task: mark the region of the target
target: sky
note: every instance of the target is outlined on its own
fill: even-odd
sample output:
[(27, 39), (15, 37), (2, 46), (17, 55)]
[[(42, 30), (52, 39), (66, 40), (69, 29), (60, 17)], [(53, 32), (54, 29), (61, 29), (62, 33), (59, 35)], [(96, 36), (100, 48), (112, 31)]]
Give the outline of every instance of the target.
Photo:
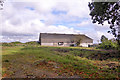
[(39, 39), (39, 34), (42, 33), (52, 33), (71, 34), (84, 34), (93, 39), (94, 43), (98, 43), (98, 41), (100, 41), (101, 36), (104, 35), (108, 38), (110, 39), (113, 38), (113, 35), (106, 32), (111, 29), (109, 29), (109, 26), (106, 21), (103, 26), (99, 24), (93, 24), (91, 18), (90, 14), (89, 16), (90, 11), (88, 6), (88, 2), (91, 0), (5, 0), (3, 8), (4, 9), (0, 11), (1, 21), (2, 21), (0, 25), (2, 26), (1, 32), (2, 32), (0, 36), (1, 42), (9, 42), (18, 41), (23, 42), (34, 41), (38, 41)]

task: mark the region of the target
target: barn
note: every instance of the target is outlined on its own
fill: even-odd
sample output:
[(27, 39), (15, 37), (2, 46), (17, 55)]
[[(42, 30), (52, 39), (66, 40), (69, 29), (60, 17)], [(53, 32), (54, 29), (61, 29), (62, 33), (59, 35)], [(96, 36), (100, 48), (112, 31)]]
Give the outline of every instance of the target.
[(93, 44), (93, 39), (92, 39), (89, 37), (83, 34), (65, 34), (51, 33), (40, 33), (39, 39), (40, 45), (47, 46), (77, 46), (88, 47), (88, 46)]

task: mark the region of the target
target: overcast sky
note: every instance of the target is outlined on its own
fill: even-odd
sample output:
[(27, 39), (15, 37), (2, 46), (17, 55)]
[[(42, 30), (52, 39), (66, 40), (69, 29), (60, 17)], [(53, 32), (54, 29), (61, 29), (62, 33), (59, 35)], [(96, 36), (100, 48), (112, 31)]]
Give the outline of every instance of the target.
[(106, 22), (104, 25), (104, 26), (96, 24), (93, 24), (91, 21), (91, 17), (89, 16), (90, 10), (89, 12), (88, 2), (89, 0), (32, 0), (19, 0), (21, 1), (15, 0), (7, 0), (4, 2), (4, 6), (2, 12), (2, 34), (0, 37), (3, 40), (0, 40), (0, 41), (5, 42), (9, 42), (18, 41), (23, 42), (34, 41), (38, 41), (39, 39), (39, 33), (57, 33), (76, 34), (84, 34), (88, 36), (94, 40), (94, 44), (95, 43), (101, 38), (101, 35), (104, 35), (110, 39), (111, 38), (114, 36), (106, 32), (109, 30), (109, 26)]

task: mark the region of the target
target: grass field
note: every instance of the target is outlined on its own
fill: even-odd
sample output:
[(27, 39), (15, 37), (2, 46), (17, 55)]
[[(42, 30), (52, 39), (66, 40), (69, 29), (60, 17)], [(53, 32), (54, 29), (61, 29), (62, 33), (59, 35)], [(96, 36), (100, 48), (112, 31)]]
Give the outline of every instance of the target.
[(30, 45), (24, 46), (18, 45), (20, 46), (2, 46), (2, 75), (3, 77), (22, 78), (42, 78), (46, 77), (55, 78), (63, 77), (82, 78), (118, 78), (118, 66), (119, 68), (118, 57), (119, 59), (118, 51), (108, 50), (103, 50), (92, 48), (73, 47), (52, 47), (35, 45), (31, 46)]

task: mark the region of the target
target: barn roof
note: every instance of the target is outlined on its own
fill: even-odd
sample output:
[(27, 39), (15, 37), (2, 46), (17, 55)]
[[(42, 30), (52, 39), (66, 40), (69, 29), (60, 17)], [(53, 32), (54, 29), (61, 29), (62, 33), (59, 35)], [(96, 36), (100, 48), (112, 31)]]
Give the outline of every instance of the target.
[(55, 33), (40, 33), (40, 35), (56, 35), (54, 36), (60, 35), (73, 36), (84, 36), (88, 38), (93, 40), (93, 39), (89, 37), (84, 34), (67, 34)]
[(57, 42), (62, 41), (66, 42), (70, 42), (71, 40), (75, 40), (76, 37), (79, 38), (83, 39), (82, 42), (94, 42), (92, 41), (94, 40), (89, 37), (83, 34), (62, 34), (58, 33), (60, 34), (56, 33), (40, 33), (40, 39), (38, 39), (42, 42), (53, 42), (51, 41)]

